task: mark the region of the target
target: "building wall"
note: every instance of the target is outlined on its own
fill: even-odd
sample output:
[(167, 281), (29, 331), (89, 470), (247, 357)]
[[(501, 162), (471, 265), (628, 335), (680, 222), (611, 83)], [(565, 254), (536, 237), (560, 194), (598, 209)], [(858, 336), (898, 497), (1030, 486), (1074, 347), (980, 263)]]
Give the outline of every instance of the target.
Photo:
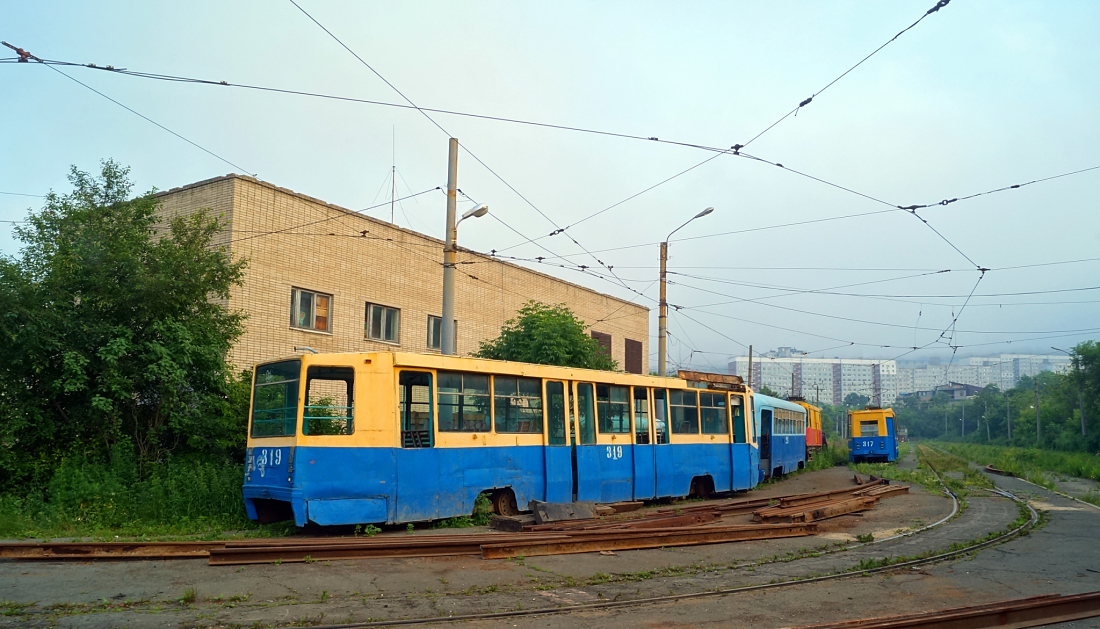
[[(441, 316), (443, 241), (245, 176), (228, 175), (160, 193), (161, 214), (169, 218), (207, 208), (227, 222), (227, 228), (214, 242), (229, 246), (235, 257), (249, 260), (243, 284), (232, 291), (229, 305), (248, 314), (245, 333), (230, 357), (240, 367), (292, 353), (295, 346), (309, 346), (321, 352), (401, 351), (428, 352), (428, 315)], [(503, 323), (530, 299), (549, 304), (564, 303), (596, 331), (611, 334), (612, 357), (625, 369), (625, 339), (641, 342), (642, 372), (648, 372), (648, 308), (470, 251), (461, 250), (456, 270), (457, 353), (464, 356), (477, 350), (480, 341), (498, 336)], [(332, 295), (330, 333), (295, 328), (290, 326), (291, 290), (297, 288)], [(367, 302), (400, 309), (400, 334), (398, 344), (365, 339), (364, 328)]]
[(1069, 357), (1062, 355), (1040, 355), (1002, 354), (998, 356), (969, 358), (945, 365), (920, 365), (898, 368), (900, 381), (905, 384), (898, 390), (903, 393), (929, 391), (952, 382), (981, 387), (993, 384), (1003, 391), (1014, 387), (1021, 376), (1033, 376), (1044, 371), (1065, 373), (1072, 368)]
[[(883, 405), (889, 405), (896, 399), (898, 392), (898, 370), (895, 361), (880, 361), (857, 359), (830, 359), (791, 357), (773, 357), (765, 355), (753, 360), (753, 386), (757, 388), (764, 384), (784, 396), (791, 395), (793, 374), (795, 393), (810, 401), (818, 401), (828, 404), (840, 404), (849, 393), (857, 393), (872, 399), (878, 398)], [(748, 369), (748, 356), (730, 358), (728, 367), (730, 374), (746, 376)]]

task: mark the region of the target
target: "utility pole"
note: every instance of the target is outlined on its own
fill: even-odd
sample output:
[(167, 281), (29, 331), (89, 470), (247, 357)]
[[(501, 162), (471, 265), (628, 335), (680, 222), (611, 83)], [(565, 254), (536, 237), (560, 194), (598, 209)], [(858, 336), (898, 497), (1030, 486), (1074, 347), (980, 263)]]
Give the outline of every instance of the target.
[[(666, 272), (668, 253), (668, 243), (672, 235), (694, 220), (712, 213), (715, 208), (709, 207), (690, 218), (671, 232), (660, 244), (660, 267), (659, 284), (660, 282), (658, 357), (658, 376), (666, 376), (667, 311), (666, 288)], [(751, 358), (750, 360), (750, 388), (751, 386)]]
[(981, 416), (986, 418), (986, 443), (989, 443), (989, 400), (986, 403), (986, 411), (981, 413)]
[(962, 415), (961, 420), (962, 424), (961, 431), (961, 437), (965, 439), (965, 405), (963, 405), (962, 408)]
[(456, 263), (456, 202), (458, 155), (459, 144), (457, 138), (449, 138), (449, 150), (446, 213), (446, 224), (443, 271), (443, 291), (440, 351), (442, 355), (453, 355), (455, 348), (454, 303), (454, 275)]
[(1005, 392), (1006, 410), (1006, 416), (1007, 438), (1011, 443), (1012, 435), (1012, 430), (1010, 414), (1010, 400), (1007, 391)]
[(949, 412), (947, 408), (945, 408), (945, 413), (944, 417), (945, 427), (944, 434), (945, 438), (946, 438), (948, 431), (948, 412)]
[(791, 381), (790, 396), (788, 397), (794, 397), (795, 395), (795, 374), (792, 370), (791, 377)]
[(1039, 386), (1038, 380), (1036, 376), (1035, 383), (1035, 402), (1037, 439), (1037, 447), (1041, 447), (1041, 422), (1040, 409)]
[[(666, 354), (667, 330), (666, 274), (668, 243), (664, 241), (660, 243), (659, 306), (659, 328), (658, 351), (658, 376), (666, 376)], [(748, 381), (751, 388), (751, 345), (750, 348), (749, 373)]]
[(748, 360), (748, 379), (747, 377), (748, 387), (751, 389), (753, 386), (752, 374), (753, 372), (753, 347), (750, 343), (749, 349)]

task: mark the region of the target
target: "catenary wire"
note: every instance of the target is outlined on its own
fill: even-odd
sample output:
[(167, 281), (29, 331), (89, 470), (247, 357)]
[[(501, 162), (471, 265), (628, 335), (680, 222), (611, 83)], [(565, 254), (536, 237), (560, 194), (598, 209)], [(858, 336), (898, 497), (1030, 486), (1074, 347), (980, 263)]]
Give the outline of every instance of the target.
[(747, 146), (792, 115), (811, 103), (814, 99), (857, 68), (884, 48), (895, 41), (902, 35), (916, 26), (922, 21), (933, 13), (937, 12), (948, 4), (951, 0), (940, 0), (932, 8), (928, 10), (913, 23), (898, 33), (829, 83), (806, 99), (802, 101), (794, 108), (748, 141), (743, 146)]
[[(70, 75), (32, 55), (28, 56), (39, 64), (44, 65), (55, 72), (93, 92), (176, 137), (234, 168), (246, 173), (250, 171), (234, 163), (144, 115), (126, 105)], [(5, 41), (1, 43), (11, 48), (16, 49)]]
[[(723, 149), (696, 143), (662, 140), (656, 137), (609, 132), (604, 131), (529, 121), (438, 109), (420, 107), (413, 104), (405, 105), (398, 103), (391, 103), (293, 90), (289, 90), (250, 85), (229, 83), (225, 81), (217, 81), (148, 73), (136, 72), (110, 66), (103, 66), (51, 60), (42, 60), (35, 57), (40, 63), (48, 65), (64, 65), (88, 68), (144, 78), (171, 81), (203, 84), (233, 87), (333, 99), (376, 105), (414, 109), (427, 116), (427, 112), (487, 119), (491, 120), (538, 126), (603, 135), (627, 139), (641, 140), (681, 146), (717, 152), (721, 154), (736, 155), (782, 167), (798, 175), (810, 178), (860, 196), (901, 209), (909, 210), (948, 204), (958, 201), (1003, 191), (1015, 189), (1032, 184), (1100, 169), (1100, 165), (1072, 171), (1048, 177), (1036, 179), (1020, 184), (1016, 184), (952, 199), (946, 199), (934, 204), (902, 206), (889, 204), (882, 200), (807, 174), (797, 170), (784, 166), (780, 163), (770, 161), (738, 151), (739, 145), (727, 149)], [(464, 151), (470, 152), (471, 156), (484, 165), (484, 163), (463, 144)], [(688, 171), (684, 171), (657, 184), (660, 185)], [(708, 159), (687, 170), (689, 171), (705, 163)], [(573, 224), (589, 220), (590, 216), (581, 219)], [(608, 207), (596, 213), (600, 213), (612, 208)], [(489, 169), (494, 175), (500, 178), (498, 174)], [(542, 211), (532, 205), (541, 215)], [(527, 238), (523, 244), (532, 241)], [(652, 186), (643, 191), (647, 191), (656, 186)], [(433, 124), (439, 125), (433, 119)], [(531, 202), (524, 197), (525, 202)], [(590, 252), (598, 253), (604, 250)]]
[[(437, 122), (425, 111), (419, 107), (409, 98), (334, 34), (311, 15), (294, 0), (288, 0), (305, 15), (341, 46), (351, 54), (374, 74), (412, 106), (448, 137), (455, 137)], [(560, 230), (560, 226), (550, 217), (472, 151), (468, 146), (462, 145), (464, 150), (496, 178), (557, 229)], [(615, 274), (608, 265), (591, 253), (576, 239), (570, 236), (570, 240), (579, 248), (593, 257), (600, 265), (606, 267), (613, 277)], [(538, 245), (549, 253), (554, 254), (542, 245)], [(620, 283), (626, 288), (625, 281)], [(530, 238), (525, 237), (528, 241), (533, 242)]]

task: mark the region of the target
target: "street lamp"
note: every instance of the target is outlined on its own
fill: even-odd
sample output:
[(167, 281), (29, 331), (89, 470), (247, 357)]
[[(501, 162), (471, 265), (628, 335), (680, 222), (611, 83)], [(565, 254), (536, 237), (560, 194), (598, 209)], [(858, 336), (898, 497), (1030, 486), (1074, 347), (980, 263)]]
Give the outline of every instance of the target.
[(659, 315), (658, 362), (658, 376), (666, 376), (667, 313), (666, 288), (666, 273), (668, 242), (675, 233), (694, 220), (706, 216), (714, 211), (714, 207), (709, 207), (694, 216), (683, 224), (669, 233), (665, 240), (660, 243), (660, 290)]
[(1064, 353), (1071, 358), (1074, 366), (1075, 378), (1075, 382), (1077, 387), (1081, 420), (1081, 425), (1082, 437), (1086, 436), (1086, 425), (1084, 401), (1079, 368), (1079, 361), (1072, 353), (1052, 346), (1051, 349)]
[(454, 274), (456, 262), (456, 254), (457, 224), (468, 218), (484, 216), (488, 211), (488, 205), (481, 205), (466, 212), (456, 222), (457, 188), (457, 169), (459, 144), (457, 138), (450, 138), (447, 191), (447, 208), (443, 270), (443, 289), (440, 349), (442, 355), (453, 355), (455, 351), (454, 296)]

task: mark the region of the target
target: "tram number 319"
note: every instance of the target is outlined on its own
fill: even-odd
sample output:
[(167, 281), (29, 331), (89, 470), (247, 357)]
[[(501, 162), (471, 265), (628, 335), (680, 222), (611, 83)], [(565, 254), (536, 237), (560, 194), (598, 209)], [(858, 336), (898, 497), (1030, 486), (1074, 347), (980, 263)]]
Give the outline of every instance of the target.
[(623, 450), (622, 446), (606, 446), (606, 456), (608, 459), (615, 460), (621, 459), (623, 456)]

